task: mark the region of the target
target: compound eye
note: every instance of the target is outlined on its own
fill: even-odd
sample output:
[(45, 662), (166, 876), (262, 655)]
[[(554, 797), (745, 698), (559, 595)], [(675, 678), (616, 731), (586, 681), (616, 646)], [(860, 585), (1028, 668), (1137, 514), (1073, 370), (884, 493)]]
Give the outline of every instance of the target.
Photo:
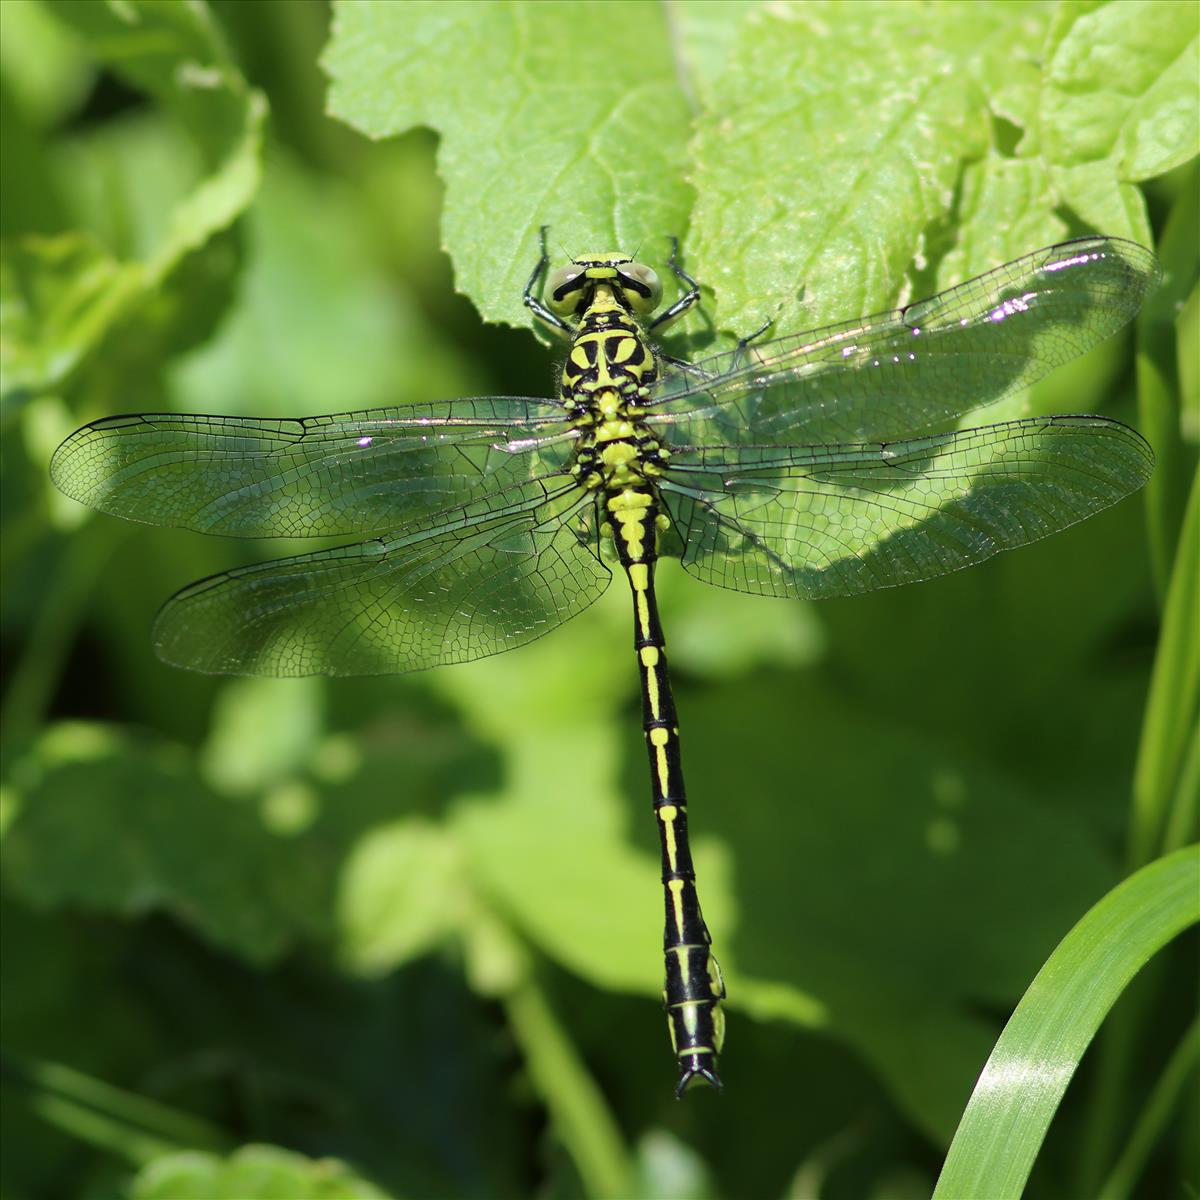
[(573, 265), (555, 269), (548, 277), (545, 302), (552, 311), (559, 315), (568, 315), (574, 312), (578, 305), (580, 288), (584, 282), (582, 268)]
[(643, 264), (635, 263), (621, 266), (621, 273), (626, 282), (625, 293), (633, 310), (642, 314), (648, 314), (657, 308), (662, 298), (662, 285), (655, 271)]

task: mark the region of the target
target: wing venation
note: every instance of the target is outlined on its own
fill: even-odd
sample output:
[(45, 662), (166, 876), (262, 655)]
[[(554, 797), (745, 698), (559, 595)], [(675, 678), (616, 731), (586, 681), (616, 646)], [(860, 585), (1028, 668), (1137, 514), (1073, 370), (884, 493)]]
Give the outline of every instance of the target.
[(1040, 250), (929, 298), (900, 309), (767, 342), (702, 361), (665, 379), (656, 394), (651, 422), (661, 424), (670, 441), (744, 445), (887, 440), (947, 429), (967, 414), (1028, 386), (1124, 327), (1158, 284), (1162, 273), (1152, 253), (1133, 242), (1095, 236)]
[(682, 564), (691, 574), (709, 583), (757, 594), (815, 599), (849, 595), (934, 578), (1045, 537), (1113, 504), (1145, 483), (1153, 466), (1153, 453), (1139, 434), (1123, 424), (1100, 417), (1068, 416), (1029, 419), (902, 442), (855, 446), (701, 448), (677, 452), (663, 493), (683, 542)]
[(531, 481), (482, 502), (405, 527), (404, 533), (232, 570), (189, 585), (166, 603), (155, 624), (155, 651), (168, 663), (207, 673), (276, 676), (388, 674), (469, 661), (528, 643), (584, 609), (600, 596), (611, 576), (594, 553), (594, 498), (550, 481)]
[(51, 463), (52, 479), (65, 494), (102, 511), (139, 522), (235, 536), (337, 536), (387, 532), (408, 516), (420, 517), (562, 468), (573, 440), (560, 407), (546, 400), (496, 397), (294, 419), (151, 414), (110, 417), (80, 428), (60, 446)]

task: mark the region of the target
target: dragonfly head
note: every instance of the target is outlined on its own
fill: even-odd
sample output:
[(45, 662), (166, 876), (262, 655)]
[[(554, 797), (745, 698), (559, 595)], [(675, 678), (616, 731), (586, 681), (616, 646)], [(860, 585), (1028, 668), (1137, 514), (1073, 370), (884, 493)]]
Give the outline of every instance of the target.
[(608, 253), (577, 258), (568, 266), (556, 269), (549, 277), (545, 303), (558, 316), (579, 315), (592, 304), (599, 289), (604, 288), (626, 309), (643, 316), (653, 312), (662, 299), (662, 285), (655, 271), (624, 254)]

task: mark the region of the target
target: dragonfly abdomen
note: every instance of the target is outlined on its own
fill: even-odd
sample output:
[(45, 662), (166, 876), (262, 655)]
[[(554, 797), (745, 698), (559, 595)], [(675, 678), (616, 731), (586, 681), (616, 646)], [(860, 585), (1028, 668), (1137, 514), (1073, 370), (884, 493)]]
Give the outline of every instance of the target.
[(665, 912), (664, 941), (665, 973), (664, 1000), (672, 1042), (679, 1066), (678, 1096), (696, 1082), (721, 1087), (717, 1064), (724, 1037), (724, 1014), (719, 1005), (726, 992), (699, 903), (687, 829), (687, 802), (681, 764), (679, 729), (654, 589), (659, 500), (652, 483), (622, 488), (608, 495), (605, 505), (619, 560), (629, 581), (634, 603), (634, 645), (638, 660), (643, 706), (643, 729), (650, 766), (653, 802), (660, 839)]

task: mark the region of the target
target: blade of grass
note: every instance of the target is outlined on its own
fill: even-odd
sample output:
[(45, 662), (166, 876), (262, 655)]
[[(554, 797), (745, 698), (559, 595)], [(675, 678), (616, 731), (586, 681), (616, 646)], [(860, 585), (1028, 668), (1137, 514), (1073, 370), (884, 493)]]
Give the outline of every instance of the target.
[(1198, 811), (1200, 807), (1200, 726), (1193, 728), (1188, 749), (1181, 768), (1164, 838), (1164, 850), (1169, 852), (1181, 847), (1197, 837)]
[[(1196, 839), (1196, 798), (1187, 788), (1200, 766), (1196, 760), (1200, 738), (1195, 729), (1200, 702), (1200, 635), (1194, 620), (1200, 584), (1200, 477), (1197, 473), (1175, 556), (1147, 700), (1133, 785), (1128, 854), (1131, 871), (1160, 851), (1170, 852)], [(1088, 1106), (1084, 1145), (1099, 1147), (1112, 1146), (1122, 1120), (1131, 1068), (1141, 1027), (1150, 1020), (1158, 983), (1145, 978), (1105, 1029), (1096, 1052), (1096, 1070)], [(1095, 1195), (1107, 1164), (1092, 1156), (1080, 1156), (1076, 1182), (1080, 1195)]]
[(29, 1108), (51, 1124), (79, 1138), (134, 1163), (143, 1164), (161, 1155), (187, 1149), (228, 1150), (231, 1144), (223, 1131), (188, 1113), (113, 1086), (61, 1064), (23, 1059), (6, 1054), (0, 1061), (0, 1078), (24, 1099)]
[(1197, 231), (1200, 227), (1200, 168), (1193, 166), (1171, 209), (1157, 250), (1166, 268), (1163, 286), (1148, 302), (1138, 319), (1136, 366), (1139, 427), (1156, 451), (1156, 468), (1144, 491), (1147, 539), (1155, 584), (1160, 599), (1166, 592), (1179, 539), (1194, 452), (1185, 442), (1181, 410), (1181, 364), (1178, 356), (1177, 317), (1196, 284), (1200, 261)]
[(1098, 1200), (1122, 1200), (1131, 1194), (1150, 1152), (1170, 1120), (1185, 1083), (1200, 1062), (1200, 1016), (1186, 1031), (1164, 1068), (1118, 1160), (1098, 1194)]
[(1016, 1008), (980, 1076), (954, 1138), (934, 1192), (934, 1200), (962, 1200), (963, 1196), (999, 1200), (1020, 1196), (1057, 1106), (1097, 1028), (1131, 979), (1152, 955), (1181, 931), (1200, 920), (1200, 846), (1191, 846), (1150, 864), (1106, 894), (1072, 929), (1047, 961)]
[(1200, 626), (1195, 619), (1200, 607), (1200, 471), (1196, 471), (1165, 603), (1163, 622), (1150, 685), (1134, 778), (1132, 824), (1130, 839), (1130, 865), (1135, 867), (1154, 856), (1169, 821), (1177, 786), (1187, 758), (1188, 743), (1200, 715)]

